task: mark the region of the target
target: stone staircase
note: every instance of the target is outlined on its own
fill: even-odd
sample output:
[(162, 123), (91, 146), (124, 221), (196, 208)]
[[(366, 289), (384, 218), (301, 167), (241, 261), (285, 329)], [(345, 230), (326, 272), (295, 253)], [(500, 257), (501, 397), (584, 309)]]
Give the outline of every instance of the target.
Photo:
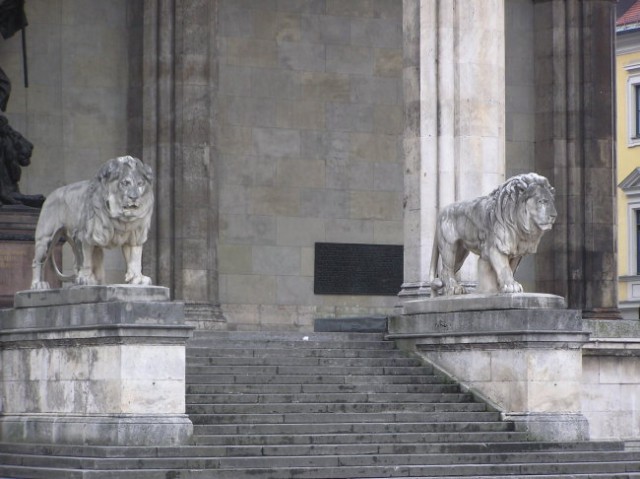
[(452, 478), (640, 478), (640, 451), (626, 451), (618, 442), (544, 443), (528, 441), (526, 433), (514, 431), (513, 423), (501, 421), (500, 414), (461, 391), (460, 387), (414, 359), (405, 356), (379, 334), (313, 333), (243, 333), (197, 332), (187, 347), (187, 411), (195, 425), (193, 445), (174, 447), (118, 447), (0, 444), (0, 478), (86, 479), (327, 478), (445, 477)]

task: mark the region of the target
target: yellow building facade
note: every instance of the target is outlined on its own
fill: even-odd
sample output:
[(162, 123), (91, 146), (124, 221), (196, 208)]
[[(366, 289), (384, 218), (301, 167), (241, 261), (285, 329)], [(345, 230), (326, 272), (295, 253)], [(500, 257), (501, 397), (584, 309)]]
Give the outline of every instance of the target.
[(617, 188), (618, 242), (619, 305), (624, 319), (639, 319), (640, 297), (640, 22), (640, 15), (633, 16), (625, 15), (618, 20), (616, 40), (616, 92), (617, 114)]

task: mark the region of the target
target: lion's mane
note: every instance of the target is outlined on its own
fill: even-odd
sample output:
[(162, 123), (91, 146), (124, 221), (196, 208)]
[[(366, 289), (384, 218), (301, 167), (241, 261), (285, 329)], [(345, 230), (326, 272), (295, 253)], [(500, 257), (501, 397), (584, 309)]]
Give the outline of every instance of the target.
[[(134, 158), (128, 156), (114, 159), (104, 164), (93, 179), (89, 183), (86, 194), (87, 201), (83, 204), (79, 231), (81, 240), (103, 247), (121, 246), (125, 241), (132, 244), (142, 244), (146, 241), (151, 219), (151, 214), (154, 198), (152, 189), (153, 175), (150, 168)], [(119, 180), (130, 172), (139, 175), (146, 183), (145, 193), (141, 196), (140, 205), (136, 212), (135, 218), (126, 220), (116, 212), (109, 211), (108, 200), (110, 195), (120, 204), (122, 200), (117, 191), (112, 191)]]
[(535, 173), (528, 173), (513, 177), (490, 193), (486, 198), (488, 220), (485, 224), (493, 229), (493, 234), (498, 250), (508, 256), (516, 254), (534, 253), (544, 232), (533, 226), (526, 205), (527, 200), (539, 194), (540, 189), (546, 189), (552, 197), (555, 191), (546, 178)]

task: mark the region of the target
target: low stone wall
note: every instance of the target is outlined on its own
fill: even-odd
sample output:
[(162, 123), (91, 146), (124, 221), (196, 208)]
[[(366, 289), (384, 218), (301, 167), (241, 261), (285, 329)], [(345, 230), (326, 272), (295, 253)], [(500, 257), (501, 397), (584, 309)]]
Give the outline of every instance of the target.
[(591, 438), (601, 440), (640, 440), (640, 339), (593, 338), (583, 349), (582, 409), (590, 424)]
[(169, 301), (169, 289), (160, 287), (93, 286), (37, 292), (27, 291), (16, 294), (14, 309), (0, 311), (0, 346), (2, 369), (0, 376), (1, 411), (0, 418), (0, 439), (4, 442), (34, 442), (113, 445), (151, 445), (178, 444), (188, 441), (192, 433), (192, 425), (185, 413), (185, 344), (191, 333), (191, 328), (184, 325), (183, 304)]

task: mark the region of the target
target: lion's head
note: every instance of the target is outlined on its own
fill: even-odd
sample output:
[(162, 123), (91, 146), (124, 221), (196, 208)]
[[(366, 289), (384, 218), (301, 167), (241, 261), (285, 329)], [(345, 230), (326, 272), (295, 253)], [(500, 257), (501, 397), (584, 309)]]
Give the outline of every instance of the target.
[(123, 221), (132, 221), (146, 217), (149, 213), (153, 204), (153, 175), (152, 170), (138, 159), (130, 156), (124, 156), (110, 160), (99, 170), (96, 178), (105, 197), (105, 203), (109, 217)]
[(497, 238), (502, 245), (501, 250), (512, 253), (517, 249), (525, 249), (527, 253), (534, 253), (544, 232), (550, 230), (555, 221), (557, 213), (554, 203), (554, 190), (546, 178), (535, 173), (528, 173), (515, 176), (508, 180), (489, 195), (495, 200), (495, 216), (496, 224), (495, 233)]
[(33, 144), (10, 126), (6, 118), (0, 115), (0, 139), (2, 152), (5, 162), (9, 165), (29, 166), (33, 148)]

